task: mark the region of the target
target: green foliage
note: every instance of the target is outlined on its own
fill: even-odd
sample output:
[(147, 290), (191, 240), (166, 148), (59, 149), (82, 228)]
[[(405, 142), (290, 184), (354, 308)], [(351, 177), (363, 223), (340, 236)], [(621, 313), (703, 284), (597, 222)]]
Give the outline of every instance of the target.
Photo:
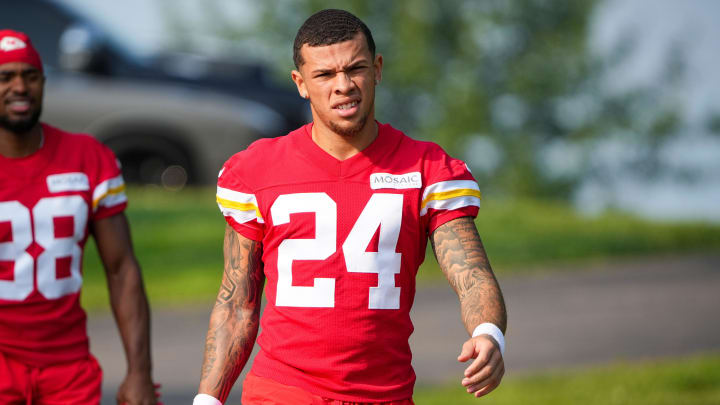
[[(597, 138), (613, 133), (631, 131), (638, 142), (655, 146), (638, 158), (652, 166), (658, 144), (676, 131), (681, 121), (672, 95), (659, 89), (637, 88), (617, 93), (607, 92), (603, 74), (632, 52), (632, 40), (622, 41), (618, 50), (608, 57), (601, 58), (591, 54), (587, 46), (592, 14), (599, 0), (564, 1), (432, 0), (387, 1), (381, 0), (269, 0), (252, 4), (253, 24), (240, 24), (222, 13), (213, 1), (205, 8), (208, 30), (239, 45), (245, 44), (242, 56), (259, 54), (273, 66), (278, 80), (291, 88), (292, 44), (298, 28), (309, 15), (324, 8), (344, 8), (362, 18), (373, 31), (378, 50), (384, 57), (383, 80), (378, 89), (376, 114), (380, 122), (389, 122), (413, 137), (437, 142), (453, 155), (468, 161), (483, 188), (518, 195), (562, 198), (570, 196), (579, 180), (593, 174), (588, 163)], [(580, 165), (560, 175), (554, 174), (540, 156), (544, 147), (554, 139), (578, 146)], [(670, 56), (665, 81), (668, 87), (681, 78), (682, 55), (678, 49)], [(479, 136), (496, 146), (491, 149), (470, 147)], [(169, 6), (170, 27), (182, 34), (181, 25)], [(645, 170), (648, 176), (656, 175), (656, 170)]]
[[(222, 56), (234, 56), (242, 60), (262, 59), (273, 68), (275, 80), (291, 89), (292, 44), (298, 28), (309, 15), (324, 8), (343, 8), (361, 17), (373, 31), (378, 52), (384, 55), (383, 81), (377, 89), (376, 116), (382, 122), (388, 122), (414, 138), (436, 141), (454, 156), (466, 160), (483, 189), (512, 195), (563, 199), (572, 196), (580, 180), (595, 179), (597, 184), (612, 184), (618, 176), (606, 168), (612, 163), (593, 161), (598, 143), (608, 137), (621, 137), (628, 146), (639, 145), (642, 150), (620, 171), (652, 179), (666, 175), (669, 169), (659, 167), (658, 150), (686, 124), (678, 100), (678, 84), (684, 80), (685, 49), (680, 42), (667, 53), (659, 84), (620, 88), (606, 75), (635, 52), (633, 34), (623, 34), (613, 49), (601, 55), (593, 54), (588, 46), (594, 10), (603, 3), (598, 0), (529, 0), (513, 1), (491, 0), (418, 0), (396, 1), (374, 0), (270, 0), (247, 4), (241, 14), (226, 12), (235, 8), (217, 0), (203, 2), (201, 17), (205, 35), (194, 35), (185, 27), (197, 18), (182, 17), (180, 8), (170, 0), (162, 1), (168, 29), (175, 33), (176, 47), (184, 51), (209, 48), (202, 45), (208, 37), (224, 38)], [(552, 145), (568, 145), (569, 156), (555, 154), (549, 159), (543, 154)], [(715, 129), (712, 118), (707, 125)], [(559, 164), (564, 170), (553, 170)]]
[[(514, 273), (561, 262), (611, 258), (622, 256), (720, 249), (720, 227), (703, 224), (671, 224), (653, 223), (618, 214), (608, 214), (595, 218), (580, 217), (567, 204), (532, 200), (508, 200), (483, 203), (477, 224), (493, 266), (498, 273)], [(214, 190), (210, 188), (186, 189), (180, 192), (170, 192), (157, 188), (130, 188), (128, 213), (136, 254), (142, 266), (148, 293), (153, 304), (166, 305), (211, 304), (219, 287), (222, 274), (222, 242), (225, 223), (214, 200)], [(107, 294), (104, 275), (93, 242), (88, 242), (84, 261), (85, 283), (83, 302), (89, 308), (107, 308)], [(431, 251), (428, 255), (418, 275), (420, 282), (432, 282), (443, 278)]]
[[(682, 359), (667, 360), (639, 363), (624, 363), (588, 370), (574, 370), (520, 377), (506, 377), (501, 386), (482, 400), (482, 404), (495, 405), (512, 404), (557, 405), (574, 404), (595, 405), (700, 405), (720, 403), (720, 354), (713, 354)], [(465, 393), (460, 384), (437, 388), (421, 388), (417, 390), (414, 398), (416, 405), (476, 404), (479, 400)]]
[(706, 126), (709, 132), (710, 132), (717, 135), (720, 134), (720, 113), (715, 112), (707, 119)]

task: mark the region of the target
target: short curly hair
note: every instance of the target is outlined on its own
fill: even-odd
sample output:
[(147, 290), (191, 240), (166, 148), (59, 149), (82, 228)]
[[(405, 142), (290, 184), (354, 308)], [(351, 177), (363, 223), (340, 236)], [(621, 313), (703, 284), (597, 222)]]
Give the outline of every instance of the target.
[(368, 27), (357, 17), (351, 13), (344, 10), (334, 9), (325, 9), (314, 14), (307, 19), (299, 29), (295, 38), (293, 49), (293, 58), (296, 68), (299, 68), (304, 62), (300, 51), (303, 45), (307, 44), (312, 47), (317, 46), (330, 45), (352, 39), (359, 32), (363, 32), (369, 49), (373, 58), (375, 57), (375, 44), (371, 33)]

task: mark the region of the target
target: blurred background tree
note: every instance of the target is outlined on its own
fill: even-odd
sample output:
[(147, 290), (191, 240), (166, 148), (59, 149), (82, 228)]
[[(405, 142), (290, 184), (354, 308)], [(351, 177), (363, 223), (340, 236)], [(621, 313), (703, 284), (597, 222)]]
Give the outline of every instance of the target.
[[(344, 8), (358, 15), (372, 29), (378, 50), (384, 57), (384, 78), (378, 89), (376, 113), (378, 120), (390, 123), (415, 138), (437, 142), (454, 155), (467, 161), (485, 191), (516, 196), (535, 196), (565, 199), (571, 197), (581, 180), (610, 181), (609, 175), (591, 164), (598, 138), (611, 134), (631, 134), (621, 147), (632, 148), (633, 155), (624, 168), (650, 177), (658, 172), (657, 151), (666, 138), (675, 133), (682, 120), (675, 101), (668, 91), (683, 69), (680, 51), (670, 55), (662, 87), (636, 87), (620, 92), (607, 91), (604, 73), (632, 51), (632, 38), (627, 38), (609, 55), (594, 55), (587, 44), (593, 11), (600, 2), (596, 0), (526, 0), (511, 2), (499, 0), (411, 0), (407, 1), (353, 0), (338, 2), (319, 0), (274, 0), (254, 3), (246, 10), (254, 24), (237, 24), (224, 8), (206, 1), (203, 11), (208, 30), (242, 48), (244, 52), (267, 60), (275, 71), (275, 78), (292, 87), (288, 73), (292, 67), (292, 42), (298, 28), (309, 15), (323, 8)], [(171, 6), (167, 8), (168, 20), (177, 33), (175, 47), (192, 47), (193, 38), (183, 35), (183, 19)]]

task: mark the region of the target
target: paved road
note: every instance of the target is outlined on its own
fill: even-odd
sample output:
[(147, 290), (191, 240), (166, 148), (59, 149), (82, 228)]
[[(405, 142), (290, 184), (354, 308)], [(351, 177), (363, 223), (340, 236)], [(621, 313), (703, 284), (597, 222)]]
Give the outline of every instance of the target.
[[(686, 354), (720, 349), (720, 324), (717, 320), (720, 306), (720, 254), (659, 258), (595, 265), (583, 272), (569, 271), (500, 279), (507, 303), (510, 321), (507, 337), (506, 363), (509, 375), (552, 368), (595, 364), (624, 359), (635, 359)], [(461, 344), (467, 335), (461, 324), (457, 299), (449, 286), (419, 288), (412, 314), (416, 329), (411, 341), (419, 384), (426, 385), (459, 380), (463, 366), (455, 361)], [(207, 308), (155, 311), (153, 322), (153, 344), (156, 380), (162, 383), (165, 405), (190, 404), (198, 382), (204, 338), (211, 303)], [(107, 315), (91, 316), (89, 327), (93, 351), (105, 369), (104, 404), (113, 404), (112, 397), (124, 373), (125, 362), (114, 324)], [(235, 392), (228, 403), (239, 403), (239, 394)]]

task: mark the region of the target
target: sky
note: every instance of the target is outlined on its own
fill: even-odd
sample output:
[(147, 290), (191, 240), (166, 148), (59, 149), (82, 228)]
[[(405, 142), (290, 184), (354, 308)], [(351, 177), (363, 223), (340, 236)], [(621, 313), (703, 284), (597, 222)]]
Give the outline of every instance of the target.
[(172, 34), (168, 31), (167, 20), (163, 14), (171, 10), (181, 17), (187, 27), (195, 37), (209, 43), (208, 47), (213, 48), (212, 42), (222, 42), (222, 39), (208, 35), (202, 7), (206, 4), (213, 4), (234, 22), (240, 25), (252, 23), (255, 17), (255, 11), (252, 6), (252, 2), (239, 0), (125, 0), (121, 1), (103, 0), (54, 0), (58, 2), (70, 5), (90, 17), (113, 35), (121, 38), (131, 44), (133, 48), (143, 53), (150, 53), (164, 48), (173, 41)]
[[(685, 67), (678, 84), (662, 95), (673, 99), (657, 102), (671, 102), (684, 111), (686, 122), (680, 137), (662, 147), (660, 155), (662, 164), (679, 172), (694, 173), (697, 177), (692, 181), (667, 174), (650, 181), (626, 172), (618, 172), (612, 185), (599, 185), (587, 180), (576, 194), (578, 205), (589, 212), (598, 212), (610, 206), (633, 212), (641, 216), (657, 219), (711, 221), (720, 223), (720, 134), (710, 134), (707, 128), (708, 117), (720, 113), (720, 76), (717, 72), (720, 61), (720, 26), (717, 22), (720, 15), (720, 2), (713, 0), (687, 0), (683, 1), (661, 0), (608, 0), (596, 10), (593, 28), (589, 39), (591, 48), (600, 54), (606, 55), (629, 38), (633, 38), (632, 53), (607, 76), (607, 86), (617, 91), (625, 91), (637, 86), (665, 86), (663, 75), (667, 68), (667, 55), (676, 48)], [(627, 143), (610, 136), (608, 140), (598, 148), (597, 157), (608, 162), (631, 158), (636, 151)], [(612, 165), (606, 165), (607, 170), (612, 170)]]
[(696, 121), (713, 109), (720, 110), (720, 76), (717, 72), (720, 65), (720, 26), (720, 2), (715, 0), (632, 0), (608, 0), (597, 11), (589, 45), (600, 52), (607, 52), (630, 34), (634, 34), (636, 44), (633, 53), (625, 64), (613, 74), (614, 84), (620, 88), (638, 84), (650, 84), (659, 80), (666, 65), (666, 54), (676, 44), (684, 56), (686, 70), (680, 91), (683, 105), (688, 113), (691, 121)]

